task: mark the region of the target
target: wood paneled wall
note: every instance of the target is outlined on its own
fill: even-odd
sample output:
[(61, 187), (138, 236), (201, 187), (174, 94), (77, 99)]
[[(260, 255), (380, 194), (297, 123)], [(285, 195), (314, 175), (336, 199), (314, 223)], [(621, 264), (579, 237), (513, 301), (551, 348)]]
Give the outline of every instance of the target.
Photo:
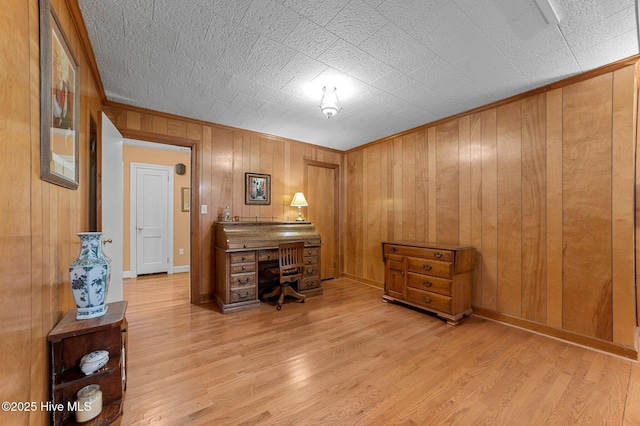
[(628, 61), (614, 69), (537, 92), (363, 146), (346, 153), (345, 197), (346, 201), (345, 275), (382, 285), (384, 278), (380, 244), (384, 240), (412, 240), (473, 244), (477, 249), (472, 301), (475, 310), (481, 314), (568, 339), (631, 355), (635, 354), (635, 256), (634, 209), (636, 134), (636, 65)]
[[(7, 0), (0, 9), (0, 20), (4, 23), (0, 28), (0, 84), (2, 88), (0, 126), (3, 141), (0, 145), (0, 176), (2, 199), (0, 210), (0, 354), (0, 393), (4, 401), (48, 401), (48, 353), (46, 349), (46, 336), (66, 311), (75, 307), (68, 282), (68, 267), (78, 254), (80, 246), (76, 233), (86, 231), (88, 226), (88, 147), (90, 114), (96, 117), (100, 107), (98, 85), (89, 69), (86, 52), (79, 36), (72, 12), (64, 0), (55, 0), (51, 2), (80, 65), (81, 110), (80, 115), (80, 187), (76, 190), (70, 190), (42, 181), (40, 173), (39, 0)], [(0, 412), (0, 424), (48, 424), (48, 413), (38, 408), (35, 412)]]
[[(199, 287), (196, 292), (192, 292), (192, 301), (199, 303), (209, 301), (214, 291), (212, 280), (214, 276), (211, 252), (213, 246), (212, 225), (228, 206), (233, 216), (239, 216), (245, 219), (272, 220), (294, 220), (297, 216), (297, 208), (289, 206), (294, 193), (305, 189), (305, 160), (313, 160), (342, 165), (342, 152), (296, 141), (174, 116), (113, 103), (108, 103), (105, 108), (115, 125), (125, 137), (163, 143), (190, 145), (196, 150), (199, 205), (191, 206), (196, 213), (192, 220), (197, 228), (195, 234), (197, 248), (193, 253), (199, 253), (198, 278)], [(245, 205), (245, 172), (271, 174), (271, 205)], [(199, 214), (202, 205), (207, 205), (207, 214)]]

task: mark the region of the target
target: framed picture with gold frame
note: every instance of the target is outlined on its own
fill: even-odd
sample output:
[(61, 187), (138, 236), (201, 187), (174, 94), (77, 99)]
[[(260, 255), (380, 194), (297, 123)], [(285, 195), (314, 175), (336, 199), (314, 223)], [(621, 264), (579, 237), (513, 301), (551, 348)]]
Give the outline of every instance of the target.
[(190, 191), (188, 187), (182, 187), (181, 190), (181, 211), (184, 212), (189, 212), (190, 210)]
[(271, 202), (271, 177), (269, 174), (245, 173), (245, 204), (269, 205)]
[(57, 17), (48, 0), (39, 0), (40, 34), (40, 79), (41, 83), (40, 102), (41, 128), (41, 179), (71, 189), (77, 189), (79, 182), (79, 147), (80, 119), (80, 72), (78, 62)]

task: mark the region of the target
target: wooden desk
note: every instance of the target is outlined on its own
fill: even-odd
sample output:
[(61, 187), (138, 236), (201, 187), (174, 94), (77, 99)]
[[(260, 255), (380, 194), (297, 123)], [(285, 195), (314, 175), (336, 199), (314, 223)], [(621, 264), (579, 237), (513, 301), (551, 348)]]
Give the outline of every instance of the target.
[(297, 291), (308, 296), (322, 294), (320, 279), (320, 254), (321, 238), (312, 222), (295, 221), (293, 222), (214, 222), (215, 248), (215, 299), (223, 314), (258, 306), (261, 289), (271, 280), (265, 268), (278, 266), (277, 250), (278, 244), (286, 242), (305, 241), (305, 267), (302, 281), (298, 286)]

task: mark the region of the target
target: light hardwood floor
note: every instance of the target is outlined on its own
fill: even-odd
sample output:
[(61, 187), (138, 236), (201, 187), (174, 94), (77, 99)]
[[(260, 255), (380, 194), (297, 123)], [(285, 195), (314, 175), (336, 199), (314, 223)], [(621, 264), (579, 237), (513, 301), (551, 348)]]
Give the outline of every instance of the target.
[(640, 425), (640, 366), (636, 363), (472, 316), (455, 328), (432, 316), (382, 301), (382, 290), (346, 278), (323, 282), (324, 295), (310, 298), (303, 304), (288, 300), (279, 312), (268, 302), (253, 310), (222, 315), (215, 305), (196, 306), (188, 304), (188, 274), (177, 274), (125, 280), (124, 294), (129, 303), (127, 317), (129, 325), (128, 384), (121, 425), (442, 425)]

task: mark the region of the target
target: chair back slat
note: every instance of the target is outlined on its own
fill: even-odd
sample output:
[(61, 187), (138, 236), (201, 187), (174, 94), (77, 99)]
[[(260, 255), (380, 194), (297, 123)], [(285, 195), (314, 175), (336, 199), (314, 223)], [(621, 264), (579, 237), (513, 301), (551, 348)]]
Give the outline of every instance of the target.
[(285, 270), (289, 271), (293, 269), (298, 269), (298, 272), (301, 272), (304, 265), (304, 244), (303, 240), (298, 242), (283, 243), (278, 245), (279, 255), (279, 263), (281, 275), (284, 269)]

